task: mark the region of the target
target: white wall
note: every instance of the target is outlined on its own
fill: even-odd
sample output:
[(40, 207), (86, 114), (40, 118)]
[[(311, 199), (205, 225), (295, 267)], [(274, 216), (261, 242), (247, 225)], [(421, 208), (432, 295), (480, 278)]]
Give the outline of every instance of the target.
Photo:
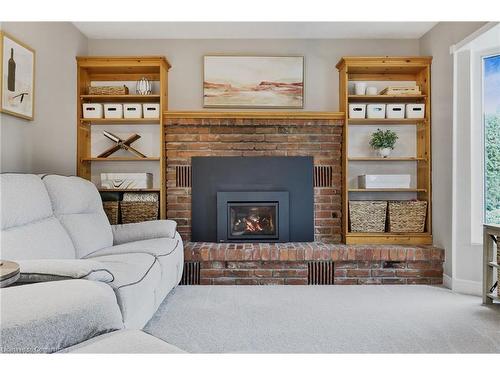
[(453, 59), (449, 48), (485, 24), (481, 22), (444, 22), (438, 24), (420, 39), (420, 54), (433, 56), (432, 69), (432, 91), (431, 96), (432, 104), (432, 147), (433, 161), (432, 165), (433, 207), (433, 232), (435, 244), (445, 248), (445, 274), (452, 278), (452, 180), (453, 156), (452, 152), (453, 124)]
[(305, 55), (305, 110), (324, 111), (338, 111), (338, 72), (334, 66), (342, 56), (357, 55), (419, 55), (419, 40), (314, 40), (309, 40), (89, 40), (89, 55), (165, 55), (172, 65), (169, 75), (169, 110), (202, 110), (202, 86), (203, 66), (202, 59), (205, 54), (222, 54), (291, 55)]
[(5, 114), (0, 114), (0, 141), (1, 145), (0, 162), (2, 172), (19, 172), (75, 174), (76, 166), (76, 69), (75, 55), (87, 55), (87, 38), (70, 23), (44, 22), (2, 22), (1, 29), (36, 50), (35, 85), (35, 104), (34, 121), (25, 120)]

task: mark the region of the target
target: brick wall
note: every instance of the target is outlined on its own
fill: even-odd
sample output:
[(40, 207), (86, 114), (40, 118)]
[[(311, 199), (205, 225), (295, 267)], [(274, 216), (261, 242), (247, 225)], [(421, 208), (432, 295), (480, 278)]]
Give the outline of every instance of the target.
[(191, 189), (187, 187), (178, 187), (176, 183), (176, 166), (191, 165), (192, 156), (313, 156), (315, 165), (328, 166), (332, 167), (332, 184), (328, 187), (318, 187), (314, 188), (315, 216), (315, 240), (330, 243), (338, 243), (342, 242), (341, 227), (341, 149), (343, 120), (264, 119), (190, 118), (169, 118), (166, 122), (167, 178), (167, 217), (177, 221), (178, 229), (184, 240), (189, 241), (191, 234)]

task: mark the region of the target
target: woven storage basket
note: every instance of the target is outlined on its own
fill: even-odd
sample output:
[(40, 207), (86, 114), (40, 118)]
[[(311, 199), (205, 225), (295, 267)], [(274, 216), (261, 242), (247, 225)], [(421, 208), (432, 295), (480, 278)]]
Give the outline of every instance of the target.
[(137, 201), (132, 201), (126, 202), (122, 201), (120, 204), (121, 208), (121, 215), (123, 224), (139, 222), (146, 221), (157, 220), (158, 214), (159, 202)]
[(389, 231), (395, 233), (420, 232), (424, 232), (427, 210), (427, 201), (391, 201), (388, 205), (388, 215)]
[(124, 86), (89, 86), (88, 91), (89, 95), (127, 95), (129, 92), (128, 87)]
[(119, 220), (119, 202), (117, 201), (104, 201), (103, 203), (103, 207), (106, 214), (111, 225), (115, 225), (118, 224)]
[(349, 201), (349, 212), (351, 232), (384, 232), (385, 230), (387, 203), (386, 201)]

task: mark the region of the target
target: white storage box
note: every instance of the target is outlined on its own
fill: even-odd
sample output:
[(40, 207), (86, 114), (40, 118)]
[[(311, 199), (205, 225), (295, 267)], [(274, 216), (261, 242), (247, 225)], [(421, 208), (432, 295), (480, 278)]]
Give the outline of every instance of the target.
[(424, 118), (425, 116), (425, 104), (407, 104), (406, 107), (406, 118), (412, 119), (419, 118)]
[(105, 118), (110, 119), (119, 119), (123, 118), (123, 108), (122, 104), (112, 103), (108, 103), (104, 104), (104, 112)]
[(405, 104), (387, 104), (386, 109), (386, 117), (389, 119), (404, 119), (405, 115)]
[(385, 104), (368, 104), (367, 107), (367, 118), (372, 119), (378, 119), (385, 118), (386, 106)]
[(98, 119), (103, 117), (103, 105), (98, 103), (86, 103), (84, 104), (83, 105), (83, 117), (86, 118), (94, 118)]
[(101, 173), (101, 188), (108, 189), (148, 189), (152, 188), (153, 184), (153, 177), (152, 173)]
[(354, 118), (352, 119), (360, 118), (364, 119), (366, 116), (366, 104), (349, 104), (349, 118)]
[(392, 189), (401, 188), (410, 188), (411, 175), (405, 174), (397, 175), (395, 174), (391, 174), (387, 175), (362, 175), (358, 176), (358, 188), (363, 189), (375, 189), (394, 188)]
[(126, 118), (133, 119), (142, 118), (142, 104), (138, 103), (126, 103), (128, 104), (124, 104), (124, 117)]
[(159, 117), (160, 109), (159, 111), (160, 105), (159, 103), (143, 103), (143, 117), (146, 118), (158, 119)]

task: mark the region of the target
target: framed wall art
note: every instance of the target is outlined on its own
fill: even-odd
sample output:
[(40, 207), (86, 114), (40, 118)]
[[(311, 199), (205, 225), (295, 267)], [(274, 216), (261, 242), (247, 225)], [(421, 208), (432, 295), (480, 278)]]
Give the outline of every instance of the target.
[(204, 57), (203, 107), (234, 108), (303, 108), (304, 102), (304, 56), (242, 56), (208, 55)]
[(0, 112), (6, 113), (15, 116), (29, 120), (34, 120), (34, 94), (35, 72), (35, 51), (23, 43), (17, 40), (4, 32), (0, 32), (0, 58), (1, 62), (0, 69), (0, 85), (1, 89), (0, 102)]

